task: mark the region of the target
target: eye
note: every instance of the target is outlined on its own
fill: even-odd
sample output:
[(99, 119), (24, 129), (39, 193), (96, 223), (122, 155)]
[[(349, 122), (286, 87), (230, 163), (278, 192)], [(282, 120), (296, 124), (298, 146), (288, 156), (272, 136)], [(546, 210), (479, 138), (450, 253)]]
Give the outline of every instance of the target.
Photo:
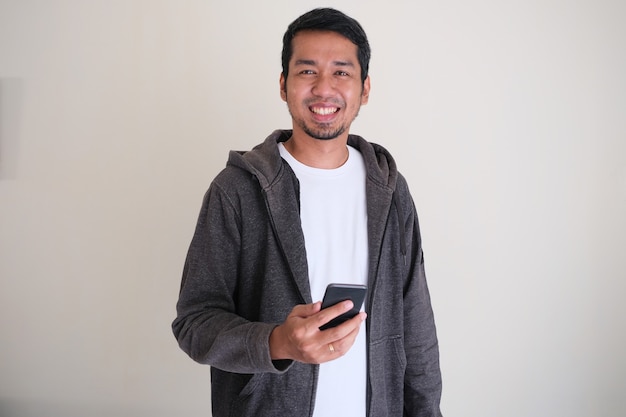
[(341, 76), (350, 76), (350, 74), (348, 72), (339, 70), (338, 72), (337, 70), (335, 74)]
[(315, 71), (310, 69), (307, 69), (300, 71), (299, 74), (304, 75), (311, 75), (315, 74)]

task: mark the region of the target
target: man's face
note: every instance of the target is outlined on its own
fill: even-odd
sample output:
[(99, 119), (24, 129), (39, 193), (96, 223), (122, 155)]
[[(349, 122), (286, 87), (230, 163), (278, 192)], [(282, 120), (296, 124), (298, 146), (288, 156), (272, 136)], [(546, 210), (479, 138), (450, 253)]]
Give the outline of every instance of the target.
[(282, 73), (280, 78), (281, 98), (286, 101), (293, 121), (294, 136), (304, 134), (316, 139), (327, 140), (348, 134), (351, 123), (358, 114), (361, 105), (366, 104), (368, 100), (370, 87), (369, 77), (362, 84), (361, 79), (361, 70), (357, 56), (357, 46), (338, 33), (327, 31), (303, 31), (296, 34), (292, 41), (293, 53), (289, 63), (289, 72), (286, 80)]

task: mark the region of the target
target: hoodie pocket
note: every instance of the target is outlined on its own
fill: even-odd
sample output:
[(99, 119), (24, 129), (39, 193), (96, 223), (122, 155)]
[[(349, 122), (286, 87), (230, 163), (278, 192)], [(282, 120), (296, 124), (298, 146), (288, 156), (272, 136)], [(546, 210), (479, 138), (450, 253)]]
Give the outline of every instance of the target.
[(371, 410), (373, 415), (380, 415), (399, 416), (403, 415), (404, 378), (407, 362), (405, 353), (403, 337), (400, 335), (392, 335), (380, 339), (372, 343), (370, 350), (370, 360), (371, 368), (369, 369), (371, 393), (371, 398), (378, 399), (371, 404), (376, 404), (374, 409)]
[(230, 405), (230, 410), (228, 415), (231, 417), (238, 417), (252, 415), (250, 409), (250, 402), (254, 400), (254, 395), (265, 374), (260, 374), (254, 374), (250, 376), (248, 381), (243, 387), (237, 396), (234, 397)]
[(264, 374), (260, 373), (258, 374), (253, 374), (249, 380), (244, 386), (240, 392), (238, 396), (238, 401), (243, 400), (253, 394), (259, 384), (263, 378)]
[(406, 367), (407, 362), (403, 339), (401, 335), (392, 335), (372, 342), (372, 354), (374, 358), (394, 358), (399, 365), (403, 368)]

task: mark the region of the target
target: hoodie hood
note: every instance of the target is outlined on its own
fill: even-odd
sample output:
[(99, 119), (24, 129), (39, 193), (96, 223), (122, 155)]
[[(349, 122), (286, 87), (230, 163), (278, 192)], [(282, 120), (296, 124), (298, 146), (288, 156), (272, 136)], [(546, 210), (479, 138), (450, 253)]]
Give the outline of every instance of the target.
[[(249, 172), (255, 176), (264, 190), (268, 190), (281, 176), (284, 165), (278, 149), (278, 143), (287, 141), (292, 135), (292, 130), (276, 130), (265, 139), (266, 140), (249, 151), (242, 152), (236, 151), (230, 151), (228, 165), (235, 166)], [(393, 158), (387, 150), (380, 145), (371, 143), (356, 135), (349, 135), (348, 144), (361, 152), (365, 162), (369, 180), (384, 188), (388, 188), (391, 192), (395, 191), (398, 175), (396, 164)]]

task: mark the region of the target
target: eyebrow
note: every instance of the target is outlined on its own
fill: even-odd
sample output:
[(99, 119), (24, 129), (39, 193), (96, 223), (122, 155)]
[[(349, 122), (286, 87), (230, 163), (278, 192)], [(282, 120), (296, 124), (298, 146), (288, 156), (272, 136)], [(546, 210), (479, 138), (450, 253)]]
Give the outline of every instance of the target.
[[(309, 66), (314, 66), (316, 65), (316, 61), (307, 59), (299, 59), (294, 62), (295, 67), (296, 66), (302, 65)], [(354, 63), (350, 61), (333, 61), (333, 64), (337, 66), (346, 67), (355, 67)]]

